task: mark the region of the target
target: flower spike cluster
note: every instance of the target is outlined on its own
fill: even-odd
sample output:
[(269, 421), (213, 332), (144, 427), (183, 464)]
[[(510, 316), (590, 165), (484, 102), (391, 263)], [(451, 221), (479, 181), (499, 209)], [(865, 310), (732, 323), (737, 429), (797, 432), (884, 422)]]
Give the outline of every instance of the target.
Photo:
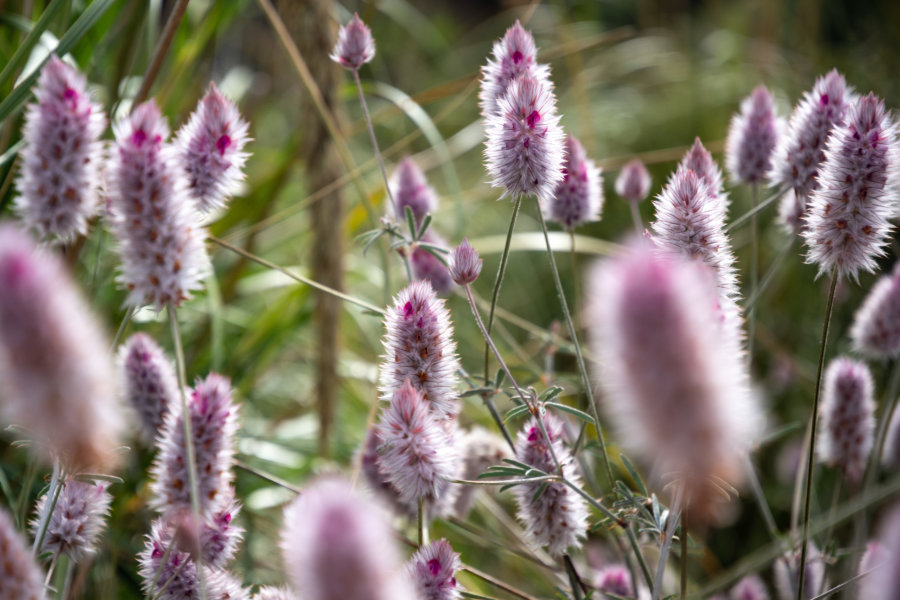
[(406, 576), (410, 579), (417, 591), (417, 597), (421, 600), (459, 600), (462, 596), (460, 592), (460, 587), (455, 578), (455, 573), (460, 569), (461, 565), (459, 556), (445, 539), (440, 539), (420, 548), (408, 561), (405, 566)]
[(14, 207), (28, 228), (33, 228), (42, 237), (57, 236), (65, 242), (87, 231), (88, 221), (98, 211), (104, 146), (99, 139), (107, 124), (101, 105), (92, 101), (84, 76), (54, 55), (48, 61), (41, 72), (35, 92), (37, 103), (28, 105), (23, 132), (25, 146), (20, 155), (22, 162), (21, 175), (15, 183), (19, 194)]
[(117, 372), (101, 329), (61, 260), (53, 253), (38, 251), (27, 235), (10, 225), (0, 224), (0, 378), (0, 412), (5, 423), (14, 423), (27, 429), (36, 442), (35, 447), (47, 458), (61, 457), (70, 471), (109, 472), (118, 461), (117, 451), (124, 428), (124, 420), (116, 388)]
[(819, 172), (817, 189), (812, 193), (806, 218), (807, 228), (802, 234), (809, 249), (805, 261), (818, 264), (820, 274), (836, 269), (838, 278), (850, 277), (856, 280), (861, 269), (872, 273), (877, 268), (876, 259), (882, 256), (893, 227), (888, 220), (896, 216), (898, 174), (900, 170), (896, 129), (881, 99), (870, 93), (851, 104), (843, 124), (835, 129), (827, 142), (826, 159)]
[(643, 459), (655, 463), (657, 473), (673, 474), (693, 523), (715, 522), (722, 498), (716, 480), (738, 485), (744, 476), (743, 458), (753, 443), (761, 419), (749, 386), (749, 374), (736, 336), (718, 319), (719, 301), (711, 274), (706, 266), (677, 254), (661, 253), (644, 242), (628, 246), (621, 254), (601, 262), (590, 274), (586, 323), (591, 323), (590, 336), (591, 348), (599, 363), (597, 378), (608, 394), (607, 411), (628, 447)]
[(224, 207), (227, 200), (237, 192), (244, 177), (243, 168), (249, 155), (242, 150), (249, 140), (247, 133), (249, 125), (241, 116), (234, 104), (220, 92), (211, 81), (209, 91), (200, 101), (194, 113), (178, 133), (175, 142), (180, 162), (186, 174), (188, 192), (201, 212), (206, 213), (216, 208)]
[(741, 104), (741, 111), (732, 118), (726, 143), (726, 164), (734, 182), (748, 184), (758, 184), (764, 180), (772, 165), (772, 157), (783, 125), (777, 117), (774, 100), (771, 93), (764, 85), (759, 85)]
[(125, 393), (142, 424), (142, 433), (145, 440), (153, 441), (161, 431), (167, 413), (179, 400), (179, 389), (174, 367), (159, 345), (149, 335), (142, 333), (136, 333), (127, 340), (120, 350), (119, 359), (124, 373)]
[(192, 291), (199, 289), (209, 263), (204, 245), (205, 231), (199, 226), (194, 208), (185, 191), (185, 180), (176, 160), (176, 152), (166, 142), (169, 132), (166, 122), (154, 102), (150, 100), (134, 109), (130, 116), (119, 122), (115, 128), (117, 150), (112, 169), (111, 208), (114, 220), (113, 226), (122, 259), (122, 268), (119, 280), (130, 293), (127, 302), (136, 307), (151, 304), (159, 310), (169, 304), (177, 305), (189, 298)]
[(566, 139), (566, 156), (563, 169), (563, 180), (558, 183), (552, 199), (541, 207), (546, 217), (563, 225), (570, 231), (582, 223), (599, 220), (604, 199), (602, 171), (586, 154), (580, 142), (569, 134)]
[[(112, 497), (103, 484), (93, 484), (71, 479), (63, 484), (52, 513), (49, 519), (40, 552), (51, 552), (55, 554), (66, 554), (72, 560), (76, 562), (96, 552), (96, 543), (108, 516)], [(48, 496), (44, 494), (39, 500), (35, 509), (36, 517), (32, 522), (32, 531), (36, 535)]]
[(512, 82), (522, 78), (532, 78), (549, 83), (549, 66), (537, 63), (537, 50), (533, 36), (518, 21), (507, 30), (503, 38), (494, 43), (491, 57), (482, 69), (481, 88), (479, 92), (479, 102), (482, 116), (487, 120), (500, 110), (500, 100), (505, 96)]
[(875, 420), (874, 386), (870, 369), (863, 363), (840, 357), (831, 363), (825, 374), (823, 402), (820, 411), (822, 430), (817, 451), (820, 460), (826, 464), (840, 468), (847, 480), (854, 484), (859, 484), (873, 443)]
[(636, 203), (645, 199), (649, 194), (652, 182), (650, 174), (645, 165), (638, 159), (633, 159), (624, 166), (621, 171), (615, 182), (615, 189), (617, 194), (621, 197), (631, 202)]
[[(539, 544), (547, 547), (552, 556), (561, 556), (569, 547), (580, 546), (586, 534), (588, 523), (588, 510), (585, 501), (572, 488), (561, 482), (535, 482), (535, 483), (516, 485), (513, 489), (518, 508), (518, 518), (524, 524), (529, 535)], [(559, 461), (564, 478), (577, 486), (581, 485), (572, 454), (563, 443), (563, 422), (549, 413), (541, 417), (532, 417), (518, 434), (515, 448), (516, 460), (551, 474), (558, 472), (552, 455)], [(541, 418), (552, 448), (552, 452), (537, 423), (536, 418)], [(537, 492), (543, 485), (547, 485), (542, 493), (536, 496)]]
[(355, 12), (353, 17), (347, 25), (340, 27), (337, 41), (330, 58), (347, 69), (356, 70), (373, 59), (375, 54), (375, 44), (370, 30)]
[(884, 359), (895, 358), (900, 354), (900, 263), (898, 263), (891, 274), (880, 277), (873, 286), (855, 315), (851, 336), (855, 350), (870, 358)]
[(12, 519), (4, 508), (0, 508), (0, 566), (2, 566), (2, 586), (0, 586), (0, 600), (41, 600), (45, 598), (43, 583), (43, 576), (23, 538), (15, 528)]
[(678, 170), (692, 170), (709, 186), (709, 193), (721, 204), (720, 209), (724, 216), (727, 212), (730, 202), (724, 190), (722, 173), (711, 154), (703, 145), (699, 137), (697, 137), (691, 149), (686, 152), (678, 166)]

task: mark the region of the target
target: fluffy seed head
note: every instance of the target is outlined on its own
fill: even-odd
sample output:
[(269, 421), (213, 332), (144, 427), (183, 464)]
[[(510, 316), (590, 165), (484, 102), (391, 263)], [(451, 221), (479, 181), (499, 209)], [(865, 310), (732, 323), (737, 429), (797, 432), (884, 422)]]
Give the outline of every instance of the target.
[(135, 333), (124, 343), (119, 353), (119, 360), (124, 375), (125, 391), (132, 407), (139, 416), (142, 427), (143, 438), (148, 441), (154, 440), (161, 430), (167, 413), (179, 400), (179, 390), (174, 368), (171, 362), (157, 343), (145, 333)]
[(864, 363), (842, 357), (832, 361), (825, 373), (823, 402), (820, 410), (821, 430), (817, 452), (821, 462), (841, 469), (846, 479), (854, 484), (859, 483), (872, 447), (875, 423), (874, 386), (870, 370)]
[(631, 597), (635, 596), (634, 588), (629, 571), (625, 565), (621, 564), (612, 564), (605, 567), (595, 576), (596, 586), (599, 592), (609, 593), (624, 597)]
[(563, 134), (556, 111), (556, 103), (549, 80), (544, 81), (530, 77), (515, 79), (499, 102), (498, 110), (487, 118), (485, 155), (486, 167), (492, 178), (492, 186), (504, 189), (503, 197), (534, 194), (543, 204), (550, 201), (558, 184), (562, 180), (564, 159)]
[[(774, 583), (780, 600), (796, 600), (799, 586), (800, 550), (798, 549), (776, 559), (774, 566)], [(809, 600), (825, 589), (825, 561), (815, 544), (810, 541), (807, 547), (807, 557), (805, 569), (803, 598)]]
[[(542, 493), (535, 499), (535, 495), (544, 482), (536, 482), (512, 487), (517, 503), (519, 520), (524, 524), (529, 535), (541, 546), (547, 546), (551, 555), (560, 556), (570, 547), (580, 547), (586, 535), (588, 523), (588, 511), (584, 500), (565, 484), (558, 482), (548, 483)], [(552, 475), (557, 471), (550, 450), (537, 422), (533, 416), (518, 434), (515, 451), (517, 460)], [(580, 485), (580, 478), (574, 466), (572, 454), (563, 442), (563, 422), (549, 413), (541, 417), (556, 456), (562, 468), (564, 477), (576, 485)]]
[(394, 210), (396, 218), (404, 222), (406, 218), (406, 207), (411, 208), (416, 224), (420, 225), (426, 215), (435, 211), (438, 206), (438, 196), (428, 183), (424, 174), (417, 164), (409, 157), (405, 157), (393, 172), (389, 183), (395, 205)]
[(29, 237), (12, 226), (0, 224), (0, 374), (0, 395), (5, 399), (0, 408), (6, 423), (14, 423), (26, 428), (35, 439), (37, 448), (62, 457), (72, 471), (90, 470), (109, 472), (117, 461), (116, 453), (124, 427), (124, 420), (118, 399), (117, 372), (100, 327), (59, 258), (51, 253), (38, 252)]
[(749, 378), (737, 337), (721, 316), (721, 309), (709, 270), (701, 264), (678, 255), (659, 253), (643, 243), (629, 245), (622, 253), (599, 263), (589, 275), (587, 315), (592, 352), (599, 362), (596, 377), (607, 393), (606, 409), (618, 431), (618, 439), (639, 457), (655, 463), (656, 471), (680, 485), (681, 497), (695, 524), (715, 522), (722, 497), (715, 480), (720, 479), (736, 486), (742, 480), (744, 455), (754, 441), (761, 418), (749, 388)]
[(261, 586), (252, 597), (252, 600), (295, 600), (296, 596), (295, 594), (286, 588), (269, 586)]
[(729, 596), (729, 600), (769, 600), (769, 595), (764, 582), (758, 575), (750, 574), (741, 579), (731, 590)]
[(757, 184), (763, 181), (772, 166), (772, 158), (783, 124), (776, 114), (774, 99), (769, 91), (764, 85), (760, 85), (746, 98), (742, 101), (740, 113), (733, 115), (726, 143), (726, 164), (734, 183)]
[(638, 159), (633, 159), (624, 166), (616, 180), (615, 185), (616, 193), (621, 197), (629, 201), (637, 203), (645, 199), (649, 194), (652, 182), (650, 174), (644, 164)]
[(3, 584), (0, 588), (0, 600), (41, 600), (45, 598), (43, 583), (43, 576), (24, 540), (14, 526), (12, 519), (5, 509), (0, 508), (0, 563), (3, 569)]
[(369, 27), (355, 14), (347, 25), (339, 27), (338, 38), (330, 58), (347, 69), (358, 70), (362, 65), (371, 61), (375, 54), (375, 44)]
[(818, 174), (818, 185), (810, 197), (806, 218), (807, 228), (803, 233), (808, 250), (806, 262), (819, 264), (820, 274), (836, 267), (839, 278), (849, 276), (856, 280), (861, 269), (872, 273), (877, 268), (876, 259), (882, 256), (893, 226), (887, 221), (896, 215), (898, 159), (896, 128), (885, 109), (883, 101), (871, 93), (850, 105), (844, 124), (835, 128), (827, 142), (826, 159)]
[(458, 361), (450, 316), (443, 300), (438, 298), (428, 281), (415, 281), (396, 296), (393, 306), (389, 307), (385, 319), (386, 332), (382, 342), (385, 350), (384, 360), (379, 371), (379, 389), (383, 400), (390, 401), (407, 380), (417, 390), (422, 393), (431, 410), (441, 417), (452, 417), (459, 413), (459, 403), (456, 389)]
[(19, 195), (15, 201), (15, 209), (27, 227), (35, 230), (41, 238), (57, 236), (66, 242), (87, 231), (87, 222), (98, 210), (104, 147), (100, 138), (107, 124), (101, 104), (92, 102), (84, 76), (54, 55), (48, 61), (42, 70), (35, 92), (37, 103), (27, 106), (23, 131), (25, 146), (21, 152), (21, 174), (15, 183)]
[(584, 149), (580, 142), (569, 134), (566, 138), (566, 156), (563, 169), (563, 179), (557, 185), (552, 199), (541, 207), (546, 217), (563, 225), (570, 230), (585, 222), (599, 220), (604, 198), (602, 172), (591, 159), (587, 157)]
[[(105, 525), (105, 521), (108, 516), (112, 498), (104, 484), (93, 484), (71, 479), (63, 484), (48, 523), (41, 551), (68, 555), (70, 559), (77, 562), (95, 552), (97, 539)], [(40, 518), (48, 498), (45, 493), (38, 501), (35, 509), (36, 517), (31, 523), (32, 533), (36, 536)]]
[(450, 270), (451, 276), (454, 282), (459, 285), (464, 285), (469, 284), (475, 281), (481, 272), (483, 262), (478, 253), (468, 242), (465, 237), (460, 245), (455, 248), (451, 256), (450, 263)]
[[(436, 293), (446, 294), (454, 288), (454, 283), (448, 268), (439, 258), (426, 249), (416, 245), (410, 257), (411, 266), (414, 279), (420, 281), (428, 281)], [(423, 242), (442, 248), (447, 248), (447, 242), (430, 228), (422, 238)]]
[(851, 331), (851, 336), (855, 350), (870, 358), (879, 359), (895, 358), (900, 352), (900, 262), (895, 267), (893, 273), (879, 278), (856, 313)]
[(178, 305), (199, 288), (209, 265), (204, 243), (206, 232), (199, 226), (194, 208), (185, 191), (185, 179), (174, 149), (165, 143), (169, 132), (167, 124), (152, 100), (134, 108), (132, 114), (115, 125), (117, 149), (111, 172), (112, 193), (110, 199), (114, 233), (119, 243), (122, 267), (118, 280), (129, 292), (127, 303), (133, 306), (154, 305), (158, 310), (170, 303)]
[(769, 175), (772, 185), (793, 190), (803, 211), (807, 197), (817, 188), (817, 176), (820, 166), (825, 160), (826, 141), (834, 128), (842, 124), (853, 95), (852, 89), (847, 86), (844, 77), (835, 69), (817, 80), (812, 89), (806, 92), (791, 114), (786, 133), (781, 137), (772, 161), (772, 169)]
[(449, 485), (448, 480), (454, 478), (459, 466), (459, 460), (452, 438), (444, 426), (431, 411), (419, 392), (406, 382), (394, 395), (388, 408), (383, 411), (378, 431), (384, 450), (379, 456), (378, 461), (380, 471), (399, 493), (401, 502), (409, 506), (415, 505), (419, 498), (432, 503), (446, 492)]
[(694, 171), (709, 187), (709, 193), (721, 203), (721, 211), (726, 214), (730, 202), (724, 190), (722, 174), (711, 154), (703, 145), (698, 136), (691, 147), (682, 159), (677, 170), (685, 169)]
[[(202, 514), (207, 515), (220, 509), (222, 502), (227, 500), (232, 478), (231, 465), (234, 453), (234, 437), (237, 427), (238, 407), (233, 403), (229, 379), (211, 372), (205, 380), (198, 381), (188, 400), (188, 410), (197, 466), (199, 499)], [(153, 481), (150, 487), (153, 495), (152, 505), (159, 510), (172, 514), (191, 509), (190, 488), (188, 474), (182, 411), (176, 410), (168, 413), (161, 436), (158, 441), (158, 454), (152, 469)]]
[(281, 548), (288, 578), (301, 597), (307, 600), (412, 600), (416, 596), (407, 580), (400, 576), (401, 561), (392, 530), (383, 512), (369, 500), (361, 496), (344, 479), (324, 478), (309, 485), (285, 508)]
[(534, 78), (542, 80), (549, 80), (549, 68), (536, 62), (537, 51), (533, 37), (529, 31), (525, 30), (517, 19), (515, 24), (507, 30), (503, 38), (494, 43), (492, 53), (494, 58), (488, 58), (487, 64), (482, 67), (482, 79), (479, 94), (479, 101), (482, 116), (486, 119), (498, 112), (500, 100), (506, 93), (511, 83), (520, 78)]
[(455, 578), (455, 574), (461, 565), (458, 553), (454, 552), (450, 544), (444, 539), (440, 539), (420, 548), (410, 559), (405, 566), (406, 575), (411, 581), (417, 592), (417, 599), (422, 600), (457, 600), (461, 598), (460, 587)]
[[(504, 439), (479, 426), (474, 426), (461, 437), (461, 453), (463, 457), (463, 479), (470, 480), (475, 480), (491, 466), (501, 464), (504, 459), (512, 458), (509, 447)], [(470, 511), (479, 486), (464, 485), (461, 489), (455, 505), (455, 516), (464, 519)]]
[(248, 140), (248, 124), (241, 116), (234, 103), (220, 93), (211, 81), (209, 89), (186, 124), (178, 132), (175, 143), (179, 160), (187, 178), (187, 191), (201, 212), (206, 213), (216, 208), (224, 207), (228, 199), (240, 190), (240, 185), (245, 176), (243, 170), (248, 154), (242, 151)]
[(734, 299), (739, 295), (734, 256), (724, 229), (726, 216), (723, 204), (717, 200), (706, 178), (701, 177), (698, 172), (685, 168), (679, 168), (654, 201), (656, 220), (651, 224), (655, 235), (654, 239), (659, 247), (669, 252), (678, 253), (701, 260), (715, 271), (722, 295)]

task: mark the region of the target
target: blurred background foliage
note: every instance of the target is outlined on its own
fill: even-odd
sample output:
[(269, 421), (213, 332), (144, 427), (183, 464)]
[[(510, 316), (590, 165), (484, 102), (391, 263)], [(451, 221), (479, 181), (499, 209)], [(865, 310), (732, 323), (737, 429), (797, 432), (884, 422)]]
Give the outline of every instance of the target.
[[(454, 246), (466, 236), (485, 258), (485, 275), (473, 286), (481, 298), (489, 294), (511, 208), (489, 185), (482, 163), (482, 129), (477, 104), (477, 78), (493, 43), (518, 17), (535, 33), (541, 61), (551, 65), (564, 125), (604, 168), (607, 200), (602, 221), (579, 230), (574, 267), (567, 235), (554, 238), (565, 283), (574, 295), (585, 265), (633, 231), (626, 203), (615, 196), (612, 184), (621, 164), (638, 155), (652, 169), (654, 195), (697, 135), (720, 161), (727, 126), (741, 99), (760, 82), (771, 88), (784, 117), (815, 78), (835, 66), (859, 92), (876, 91), (892, 107), (900, 100), (900, 4), (892, 1), (553, 1), (525, 3), (466, 0), (389, 0), (328, 4), (329, 18), (313, 23), (308, 0), (280, 3), (299, 18), (299, 26), (334, 34), (355, 10), (371, 26), (377, 45), (376, 58), (360, 72), (388, 168), (409, 154), (423, 167), (442, 200), (432, 226)], [(344, 291), (381, 307), (404, 284), (401, 262), (394, 256), (387, 274), (374, 249), (365, 255), (355, 237), (372, 228), (359, 198), (364, 193), (380, 217), (385, 211), (385, 195), (350, 75), (340, 71), (336, 113), (356, 170), (323, 192), (313, 186), (303, 147), (318, 122), (298, 73), (258, 1), (192, 0), (151, 91), (175, 130), (184, 122), (211, 80), (238, 103), (253, 136), (245, 190), (209, 228), (215, 236), (276, 264), (309, 274), (316, 237), (310, 222), (310, 207), (339, 193), (346, 208), (336, 229), (343, 238)], [(180, 310), (190, 380), (214, 370), (230, 376), (243, 406), (238, 458), (242, 463), (298, 486), (317, 472), (349, 467), (371, 417), (382, 329), (380, 319), (346, 303), (340, 311), (335, 416), (322, 453), (316, 394), (314, 294), (309, 288), (217, 245), (210, 245), (216, 271), (205, 289)], [(778, 262), (789, 237), (776, 225), (774, 205), (761, 214), (761, 271), (779, 265), (759, 305), (755, 379), (768, 410), (770, 439), (755, 457), (764, 489), (780, 526), (787, 528), (796, 448), (809, 414), (825, 289), (795, 241)], [(109, 113), (120, 116), (129, 110), (174, 1), (65, 1), (53, 15), (32, 60), (53, 47), (89, 9), (105, 8), (71, 48), (70, 56), (87, 75)], [(562, 316), (539, 239), (534, 202), (528, 201), (520, 220), (501, 300), (497, 337), (517, 376), (541, 388), (552, 380), (567, 386), (566, 401), (582, 407), (573, 357), (550, 342)], [(80, 574), (85, 598), (136, 598), (140, 595), (135, 558), (152, 517), (145, 505), (150, 451), (136, 446), (120, 475), (112, 518), (101, 552)], [(540, 568), (508, 551), (521, 546), (514, 533), (511, 501), (506, 495), (480, 505), (469, 521), (477, 536), (453, 524), (439, 524), (433, 535), (447, 535), (466, 561), (539, 597), (553, 596), (560, 570)], [(281, 582), (280, 562), (273, 546), (280, 528), (280, 506), (293, 492), (256, 474), (238, 469), (237, 491), (247, 506), (239, 521), (248, 531), (237, 565), (247, 583)], [(747, 499), (737, 503), (733, 524), (697, 542), (693, 578), (702, 583), (769, 540), (758, 512)], [(110, 236), (95, 225), (73, 267), (84, 290), (113, 333), (123, 317), (123, 292), (114, 284), (117, 262)], [(49, 3), (37, 0), (0, 0), (0, 64), (6, 65)], [(21, 103), (0, 123), (0, 217), (9, 218), (22, 113)], [(464, 368), (480, 374), (483, 344), (463, 297), (448, 297)], [(31, 502), (42, 486), (46, 467), (30, 480), (25, 455), (5, 433), (0, 446), (3, 476)], [(853, 312), (874, 278), (840, 286), (833, 328), (832, 354), (850, 350), (846, 334)], [(146, 330), (171, 349), (163, 316), (144, 310), (129, 330)], [(613, 557), (599, 532), (584, 556), (592, 568)], [(492, 426), (480, 400), (469, 397), (462, 421)], [(746, 225), (731, 233), (744, 270), (749, 237)], [(749, 191), (732, 189), (732, 218), (750, 208)], [(505, 598), (505, 593), (465, 574), (461, 579), (469, 589)], [(817, 489), (830, 490), (835, 474), (825, 471)], [(881, 394), (888, 369), (873, 365)], [(0, 98), (8, 98), (15, 84), (1, 81)], [(646, 224), (653, 212), (647, 201), (640, 208)]]

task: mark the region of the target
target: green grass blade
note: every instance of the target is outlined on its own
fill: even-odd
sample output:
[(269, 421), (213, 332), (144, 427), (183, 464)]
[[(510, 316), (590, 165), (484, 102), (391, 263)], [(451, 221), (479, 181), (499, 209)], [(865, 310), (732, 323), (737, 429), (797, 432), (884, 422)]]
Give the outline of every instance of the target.
[(5, 89), (8, 82), (19, 68), (24, 64), (33, 48), (40, 38), (43, 33), (49, 26), (58, 10), (65, 4), (65, 0), (53, 0), (46, 8), (7, 64), (0, 72), (0, 89)]

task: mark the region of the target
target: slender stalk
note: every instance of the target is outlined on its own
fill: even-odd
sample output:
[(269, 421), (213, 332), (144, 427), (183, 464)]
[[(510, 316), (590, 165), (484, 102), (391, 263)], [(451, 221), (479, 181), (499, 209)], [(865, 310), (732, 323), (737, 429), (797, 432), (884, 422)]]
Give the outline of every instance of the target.
[[(653, 578), (649, 567), (644, 557), (635, 534), (631, 522), (625, 528), (627, 538), (638, 561), (643, 576), (648, 589), (653, 589)], [(634, 581), (635, 588), (638, 582)]]
[(71, 591), (72, 582), (74, 578), (75, 567), (76, 565), (75, 561), (69, 559), (67, 564), (64, 582), (60, 599), (63, 600), (67, 600)]
[[(494, 314), (500, 290), (507, 265), (511, 240), (521, 205), (522, 197), (517, 195), (514, 205), (507, 234), (505, 243), (493, 289), (492, 294), (486, 329), (487, 333), (491, 332), (493, 324)], [(490, 375), (489, 363), (490, 347), (486, 341), (484, 356), (484, 378), (485, 382), (489, 381)]]
[(561, 477), (562, 484), (563, 483), (575, 491), (584, 498), (596, 509), (607, 518), (621, 527), (627, 528), (627, 522), (620, 519), (606, 507), (589, 494), (569, 480)]
[(794, 236), (790, 236), (786, 240), (778, 254), (772, 262), (765, 274), (761, 279), (754, 295), (744, 302), (745, 311), (755, 307), (759, 300), (770, 285), (781, 266), (789, 254), (789, 251), (793, 245), (794, 241)]
[(630, 210), (635, 229), (638, 234), (641, 234), (644, 229), (640, 213), (637, 202), (629, 201)]
[(608, 459), (606, 446), (593, 394), (592, 386), (570, 312), (567, 303), (549, 238), (547, 226), (542, 212), (538, 206), (538, 213), (553, 274), (557, 292), (563, 311), (569, 332), (574, 348), (583, 384), (595, 425), (604, 465), (611, 489), (614, 482), (611, 466)]
[(61, 465), (59, 459), (55, 459), (53, 469), (50, 485), (47, 496), (35, 535), (33, 547), (33, 555), (37, 556), (43, 543), (49, 522), (50, 517), (55, 509), (61, 489)]
[(780, 540), (777, 526), (774, 517), (768, 504), (754, 466), (748, 455), (745, 460), (745, 466), (749, 481), (755, 498), (770, 534), (773, 540)]
[(54, 553), (47, 571), (44, 582), (44, 587), (48, 588), (60, 556), (59, 550)]
[[(751, 245), (750, 268), (750, 298), (756, 298), (759, 282), (758, 263), (759, 259), (758, 238), (758, 214), (752, 211), (751, 222)], [(756, 319), (756, 302), (749, 307), (748, 322), (747, 345), (747, 363), (749, 369), (753, 362), (754, 339)], [(752, 194), (752, 208), (755, 209), (758, 201), (758, 185), (754, 182), (751, 186)]]
[(424, 515), (423, 498), (419, 495), (417, 502), (417, 522), (418, 544), (420, 548), (424, 546), (425, 542), (424, 523)]
[(662, 546), (660, 552), (652, 593), (652, 600), (660, 600), (666, 562), (679, 518), (680, 504), (679, 494), (677, 492), (675, 500), (672, 510), (669, 512), (668, 521)]
[(128, 307), (111, 345), (111, 349), (113, 352), (117, 348), (126, 328), (133, 318), (137, 311), (137, 309), (133, 307)]
[(833, 269), (831, 275), (832, 280), (827, 302), (818, 362), (815, 393), (810, 428), (810, 443), (807, 451), (805, 505), (803, 523), (803, 532), (801, 542), (801, 551), (799, 567), (799, 578), (797, 600), (802, 600), (805, 581), (807, 550), (809, 535), (810, 505), (812, 486), (812, 479), (814, 452), (816, 440), (818, 408), (821, 390), (822, 376), (825, 358), (827, 340), (833, 308), (835, 292), (837, 281), (837, 270)]
[(688, 551), (687, 514), (682, 515), (681, 533), (680, 540), (681, 544), (680, 577), (680, 596), (682, 600), (686, 599), (687, 585), (687, 573)]
[(782, 196), (785, 191), (784, 189), (779, 189), (772, 194), (749, 211), (736, 219), (726, 226), (725, 231), (727, 234), (753, 217), (766, 208), (776, 200)]
[(565, 569), (569, 578), (573, 596), (573, 600), (583, 600), (584, 596), (588, 591), (577, 571), (573, 562), (568, 554), (563, 554), (563, 560)]
[(160, 40), (155, 49), (151, 62), (143, 79), (138, 93), (134, 101), (133, 106), (137, 106), (141, 103), (148, 97), (150, 89), (156, 78), (179, 25), (186, 10), (189, 0), (178, 0), (167, 21)]
[[(579, 273), (577, 265), (576, 244), (576, 238), (573, 230), (569, 230), (570, 240), (570, 250), (571, 268), (574, 296), (577, 303), (577, 299), (581, 298), (581, 293), (579, 287)], [(576, 330), (581, 330), (580, 323), (575, 323), (576, 326)], [(577, 322), (578, 318), (577, 312), (573, 318)]]
[[(168, 312), (171, 328), (171, 332), (176, 360), (176, 366), (180, 392), (183, 427), (183, 433), (185, 440), (185, 450), (190, 491), (192, 512), (198, 523), (201, 515), (199, 489), (196, 456), (192, 431), (191, 417), (185, 392), (186, 384), (186, 370), (182, 343), (178, 326), (175, 304), (169, 303)], [(197, 556), (198, 572), (200, 587), (200, 597), (205, 599), (205, 578), (201, 568), (202, 564), (199, 556)]]
[(354, 79), (370, 137), (378, 163), (384, 182), (387, 195), (390, 200), (392, 207), (396, 207), (394, 201), (390, 187), (382, 154), (379, 147), (363, 90), (359, 76), (358, 69), (352, 69)]

